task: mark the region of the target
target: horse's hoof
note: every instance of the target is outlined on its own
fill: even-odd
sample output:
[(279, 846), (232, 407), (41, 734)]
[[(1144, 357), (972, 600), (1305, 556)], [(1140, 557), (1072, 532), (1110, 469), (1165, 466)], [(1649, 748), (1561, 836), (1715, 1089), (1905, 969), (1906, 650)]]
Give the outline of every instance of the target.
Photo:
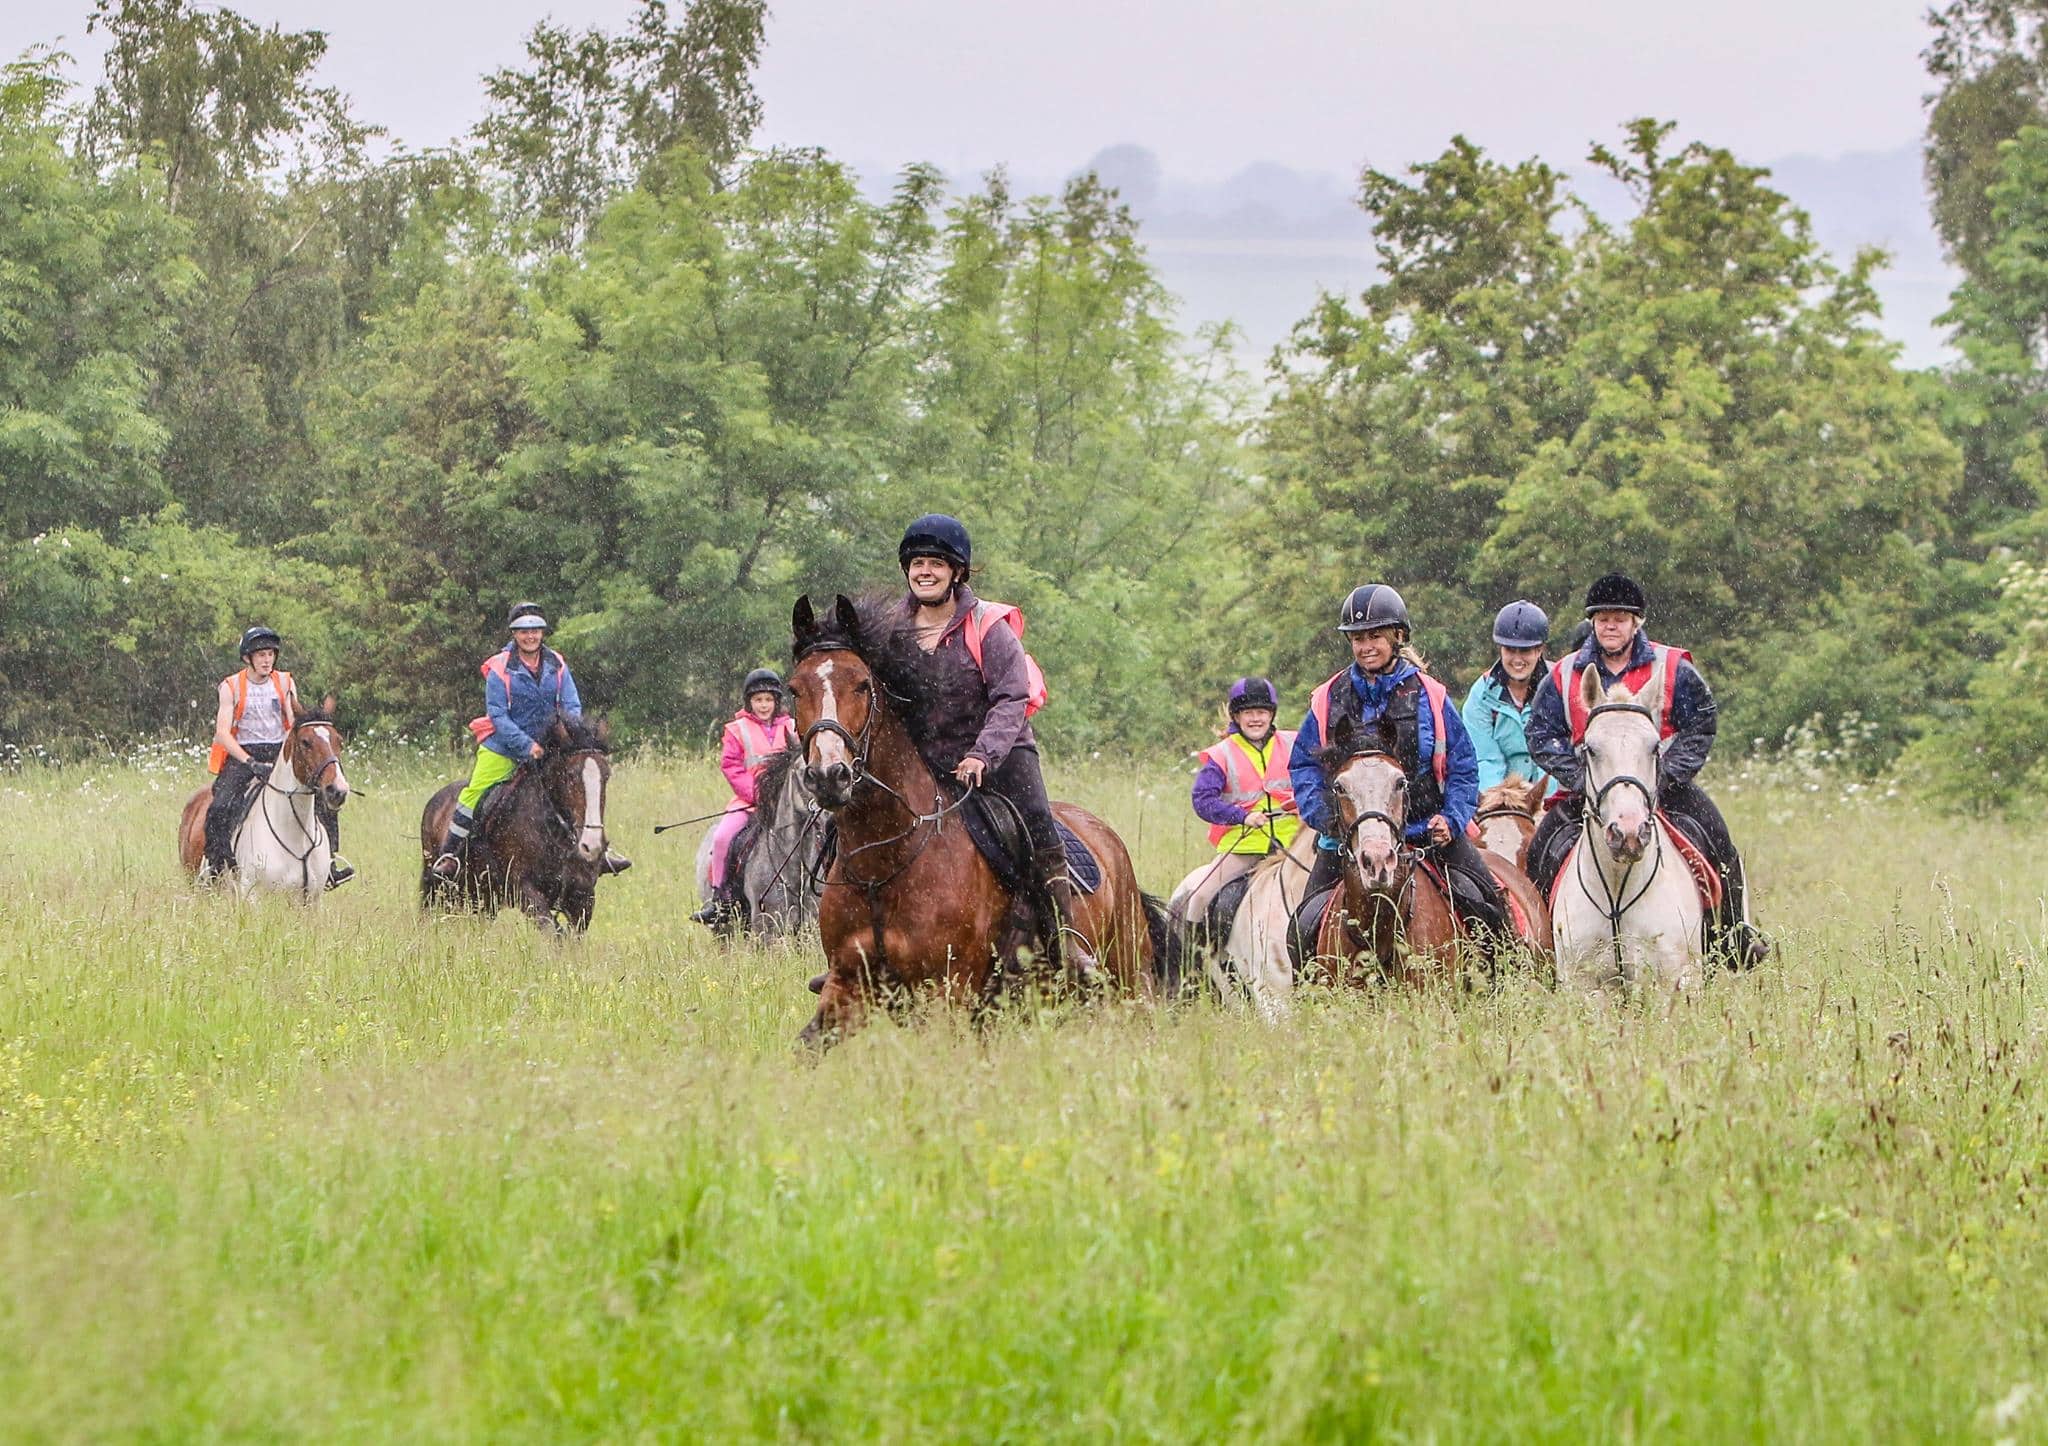
[(810, 978), (807, 984), (808, 990), (814, 994), (821, 994), (828, 977), (824, 972)]

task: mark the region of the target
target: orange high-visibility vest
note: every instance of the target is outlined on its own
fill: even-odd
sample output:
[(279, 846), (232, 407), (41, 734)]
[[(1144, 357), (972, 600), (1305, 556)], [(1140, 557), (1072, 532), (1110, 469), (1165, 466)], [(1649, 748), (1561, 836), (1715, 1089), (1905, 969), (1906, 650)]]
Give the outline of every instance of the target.
[[(1007, 621), (1021, 644), (1025, 629), (1025, 622), (1020, 609), (1015, 605), (987, 600), (977, 600), (967, 616), (964, 627), (965, 644), (978, 669), (983, 669), (983, 642), (988, 628), (998, 621)], [(1027, 650), (1025, 657), (1027, 680), (1026, 716), (1030, 717), (1041, 709), (1048, 700), (1048, 692), (1042, 672), (1036, 661)]]
[[(1429, 706), (1433, 728), (1433, 751), (1432, 766), (1438, 786), (1441, 790), (1447, 784), (1449, 763), (1445, 716), (1447, 693), (1443, 685), (1427, 673), (1418, 671), (1417, 675)], [(1348, 668), (1334, 675), (1315, 690), (1311, 700), (1311, 713), (1318, 725), (1320, 740), (1324, 747), (1329, 746), (1329, 708), (1330, 690), (1341, 680), (1348, 686)]]
[[(279, 698), (281, 714), (288, 734), (294, 719), (293, 701), (296, 696), (292, 674), (274, 668), (270, 676)], [(233, 689), (233, 698), (230, 731), (238, 727), (246, 707), (251, 672), (245, 667), (228, 679)], [(224, 766), (228, 756), (224, 746), (216, 741), (210, 748), (208, 759), (208, 771), (218, 776)]]
[[(1671, 738), (1676, 731), (1671, 719), (1680, 662), (1690, 661), (1690, 652), (1652, 641), (1652, 660), (1624, 671), (1619, 684), (1633, 692), (1643, 689), (1662, 668), (1661, 683), (1650, 706), (1655, 714), (1661, 740)], [(1566, 708), (1572, 746), (1582, 745), (1590, 713), (1581, 693), (1585, 666), (1577, 663), (1578, 654), (1574, 654), (1552, 665), (1552, 679)]]
[[(1289, 770), (1295, 731), (1276, 730), (1268, 746), (1264, 772), (1235, 733), (1202, 751), (1202, 757), (1217, 764), (1224, 776), (1223, 799), (1248, 812), (1263, 808), (1294, 809), (1295, 803)], [(1245, 825), (1212, 824), (1208, 836), (1212, 846), (1221, 845), (1227, 837), (1244, 829)]]

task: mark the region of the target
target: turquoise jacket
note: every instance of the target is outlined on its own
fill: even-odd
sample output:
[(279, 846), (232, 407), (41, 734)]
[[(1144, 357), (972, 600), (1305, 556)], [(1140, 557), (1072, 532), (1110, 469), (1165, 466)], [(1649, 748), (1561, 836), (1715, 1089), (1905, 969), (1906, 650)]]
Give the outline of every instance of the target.
[[(1517, 708), (1507, 690), (1507, 680), (1498, 663), (1474, 683), (1460, 711), (1477, 756), (1479, 788), (1483, 791), (1501, 784), (1511, 772), (1529, 780), (1544, 779), (1546, 797), (1559, 789), (1556, 780), (1548, 777), (1535, 761), (1524, 736), (1528, 707)], [(1540, 680), (1541, 673), (1532, 679), (1531, 699), (1533, 703), (1534, 684)]]

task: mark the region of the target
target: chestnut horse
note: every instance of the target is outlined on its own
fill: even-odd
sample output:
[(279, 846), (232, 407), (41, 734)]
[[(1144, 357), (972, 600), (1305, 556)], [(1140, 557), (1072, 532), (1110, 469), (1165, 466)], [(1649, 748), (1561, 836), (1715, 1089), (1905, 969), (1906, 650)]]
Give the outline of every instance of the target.
[[(296, 891), (305, 899), (317, 898), (326, 886), (333, 852), (327, 828), (318, 816), (317, 801), (337, 810), (347, 801), (351, 790), (341, 765), (342, 740), (326, 710), (333, 706), (330, 697), (319, 710), (304, 712), (290, 726), (271, 770), (257, 785), (257, 792), (234, 835), (236, 888), (243, 898), (259, 887)], [(204, 821), (212, 794), (210, 786), (195, 793), (183, 808), (178, 837), (180, 862), (188, 873), (198, 877), (204, 861)]]
[[(1456, 915), (1439, 875), (1418, 866), (1417, 853), (1405, 841), (1408, 780), (1395, 751), (1396, 739), (1390, 720), (1382, 719), (1375, 735), (1346, 719), (1333, 730), (1332, 744), (1321, 757), (1342, 830), (1343, 881), (1340, 898), (1324, 919), (1316, 941), (1316, 964), (1335, 983), (1386, 981), (1416, 985), (1452, 976), (1473, 956), (1472, 939)], [(1487, 861), (1504, 893), (1511, 894), (1526, 923), (1521, 939), (1534, 953), (1548, 956), (1552, 942), (1548, 913), (1535, 886), (1510, 860), (1487, 854)]]
[(541, 928), (587, 930), (594, 911), (594, 888), (606, 858), (605, 797), (610, 774), (608, 725), (558, 713), (540, 739), (544, 756), (521, 764), (482, 813), (455, 879), (443, 880), (428, 867), (437, 855), (463, 783), (450, 783), (435, 793), (425, 805), (420, 826), (422, 907), (442, 906), (492, 912), (514, 902)]
[(1519, 868), (1526, 870), (1527, 848), (1535, 830), (1536, 815), (1543, 801), (1544, 785), (1511, 772), (1503, 782), (1481, 793), (1474, 822), (1478, 847), (1509, 859)]
[[(858, 1029), (872, 1003), (898, 1005), (920, 991), (983, 1006), (997, 998), (1011, 960), (998, 957), (1013, 926), (1013, 895), (1000, 881), (959, 818), (960, 798), (942, 785), (918, 749), (900, 706), (919, 696), (921, 655), (892, 599), (855, 605), (840, 595), (830, 620), (818, 620), (807, 596), (799, 599), (792, 614), (796, 665), (788, 681), (809, 783), (819, 805), (837, 818), (838, 838), (817, 914), (827, 964), (816, 1014), (802, 1032), (802, 1042), (824, 1048)], [(1102, 886), (1077, 900), (1075, 923), (1107, 980), (1126, 994), (1148, 989), (1165, 918), (1160, 904), (1141, 893), (1124, 843), (1102, 820), (1071, 804), (1057, 803), (1054, 814), (1084, 842), (1102, 867)]]

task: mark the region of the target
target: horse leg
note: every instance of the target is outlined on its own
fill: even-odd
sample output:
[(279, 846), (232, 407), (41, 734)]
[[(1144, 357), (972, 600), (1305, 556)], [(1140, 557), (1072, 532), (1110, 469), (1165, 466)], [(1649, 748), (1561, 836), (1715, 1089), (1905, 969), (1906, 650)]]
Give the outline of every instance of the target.
[(594, 888), (576, 887), (566, 891), (562, 905), (562, 912), (569, 928), (578, 933), (586, 932), (594, 914)]
[(556, 916), (552, 902), (547, 893), (529, 880), (522, 879), (518, 886), (519, 905), (537, 926), (558, 934), (563, 932), (563, 926)]
[(865, 987), (860, 978), (859, 970), (846, 971), (836, 965), (827, 973), (815, 1014), (799, 1034), (798, 1043), (820, 1053), (851, 1036), (864, 1025), (868, 1004)]

